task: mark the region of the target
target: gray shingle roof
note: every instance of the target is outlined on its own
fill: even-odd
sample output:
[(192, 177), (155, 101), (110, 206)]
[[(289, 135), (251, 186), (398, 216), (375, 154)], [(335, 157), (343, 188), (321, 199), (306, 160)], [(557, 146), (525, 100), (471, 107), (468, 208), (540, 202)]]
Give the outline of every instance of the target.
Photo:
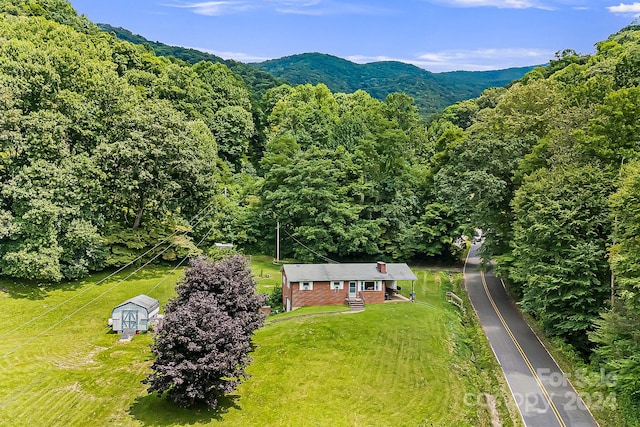
[(360, 280), (418, 280), (406, 263), (386, 263), (387, 274), (379, 273), (376, 263), (347, 263), (345, 264), (287, 264), (283, 266), (283, 270), (290, 282), (313, 281), (337, 281)]
[(141, 294), (134, 297), (118, 305), (114, 309), (124, 305), (128, 303), (132, 303), (146, 309), (149, 313), (159, 307), (159, 301), (146, 295)]

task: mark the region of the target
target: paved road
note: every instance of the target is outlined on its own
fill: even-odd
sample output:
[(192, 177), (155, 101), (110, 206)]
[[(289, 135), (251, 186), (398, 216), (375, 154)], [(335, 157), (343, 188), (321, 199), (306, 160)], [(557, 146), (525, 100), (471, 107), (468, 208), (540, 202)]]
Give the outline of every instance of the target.
[(506, 293), (501, 281), (490, 273), (482, 273), (477, 268), (480, 261), (478, 255), (479, 245), (473, 245), (465, 267), (465, 285), (471, 301), (494, 352), (501, 366), (524, 422), (527, 427), (596, 427), (597, 423), (567, 378), (522, 317)]

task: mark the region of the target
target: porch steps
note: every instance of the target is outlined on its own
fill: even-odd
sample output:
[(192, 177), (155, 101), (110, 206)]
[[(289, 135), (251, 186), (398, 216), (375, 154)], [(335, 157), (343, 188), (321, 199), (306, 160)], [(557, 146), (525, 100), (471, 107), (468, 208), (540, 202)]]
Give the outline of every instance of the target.
[(360, 298), (347, 298), (347, 303), (350, 307), (351, 311), (364, 311), (365, 307), (364, 306), (364, 301)]

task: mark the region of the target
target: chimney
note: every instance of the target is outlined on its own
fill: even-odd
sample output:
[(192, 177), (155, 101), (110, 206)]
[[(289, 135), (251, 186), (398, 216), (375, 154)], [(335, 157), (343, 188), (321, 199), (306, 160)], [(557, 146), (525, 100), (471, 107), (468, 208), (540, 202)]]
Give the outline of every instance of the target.
[(385, 274), (387, 274), (386, 263), (382, 261), (378, 261), (377, 264), (377, 269), (380, 273)]

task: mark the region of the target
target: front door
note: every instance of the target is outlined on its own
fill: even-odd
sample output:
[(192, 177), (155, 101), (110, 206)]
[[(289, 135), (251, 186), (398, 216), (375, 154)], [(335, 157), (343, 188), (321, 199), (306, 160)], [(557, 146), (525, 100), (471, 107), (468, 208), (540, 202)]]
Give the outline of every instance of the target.
[(349, 281), (349, 298), (356, 298), (356, 289), (357, 284), (355, 281), (351, 281), (350, 283)]

